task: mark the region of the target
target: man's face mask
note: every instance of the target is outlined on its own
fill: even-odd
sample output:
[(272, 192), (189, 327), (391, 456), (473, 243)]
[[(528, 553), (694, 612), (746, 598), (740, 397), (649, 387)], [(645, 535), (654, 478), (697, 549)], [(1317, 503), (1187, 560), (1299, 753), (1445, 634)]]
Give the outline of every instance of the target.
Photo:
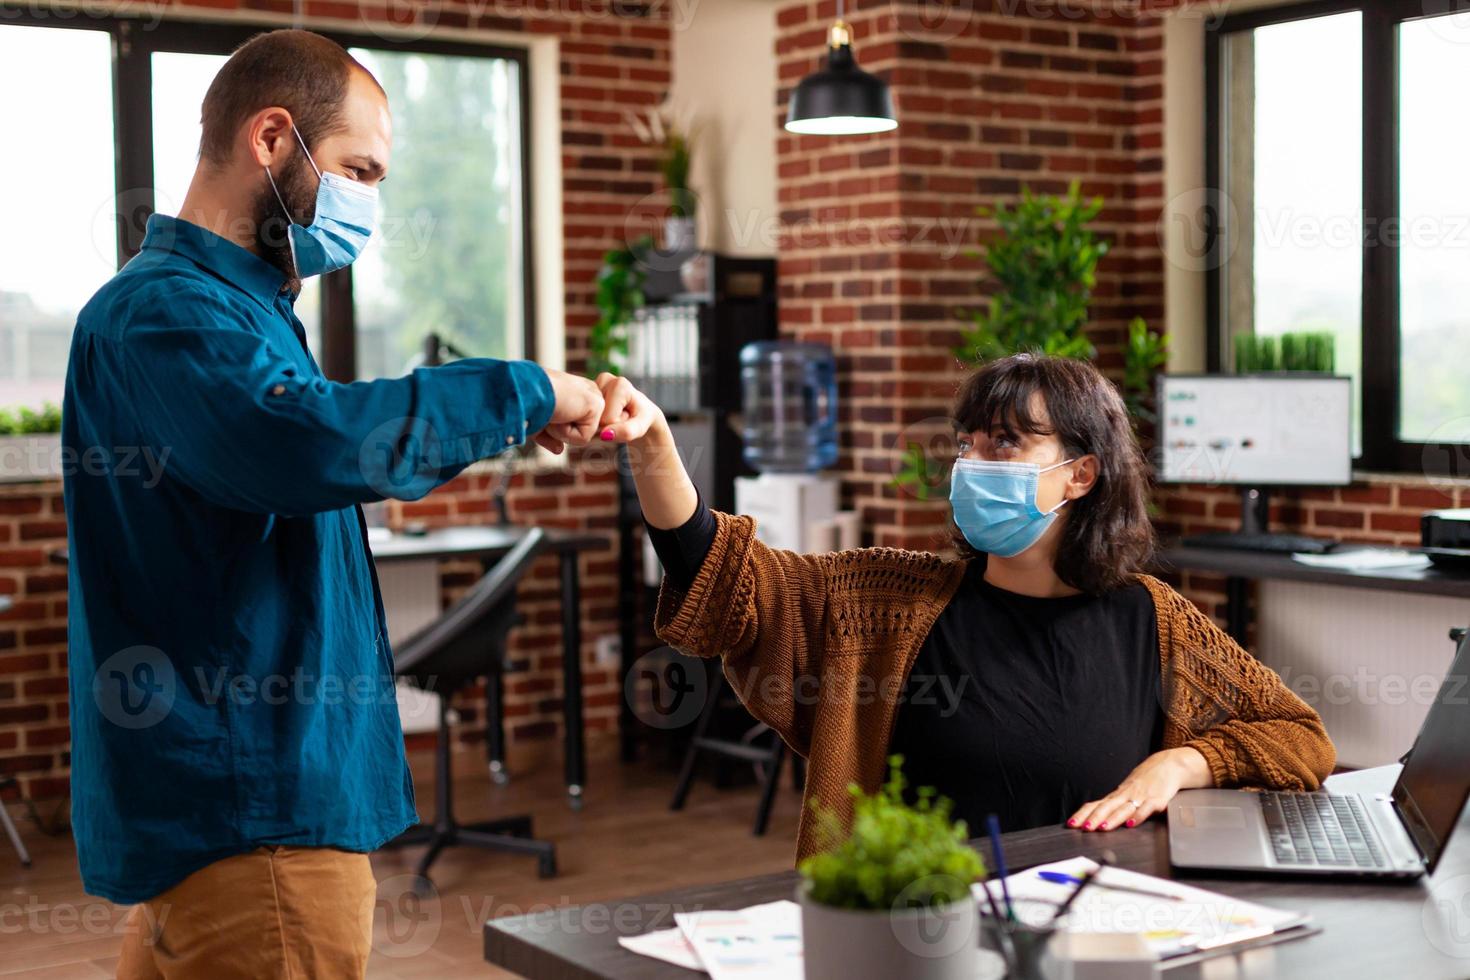
[(296, 223), (280, 193), (269, 167), (265, 168), (270, 185), (290, 224), (288, 239), (297, 275), (302, 278), (324, 274), (348, 266), (359, 257), (375, 230), (377, 217), (377, 190), (333, 173), (323, 173), (316, 165), (293, 122), (293, 130), (306, 158), (319, 178), (314, 217), (310, 225), (304, 226)]

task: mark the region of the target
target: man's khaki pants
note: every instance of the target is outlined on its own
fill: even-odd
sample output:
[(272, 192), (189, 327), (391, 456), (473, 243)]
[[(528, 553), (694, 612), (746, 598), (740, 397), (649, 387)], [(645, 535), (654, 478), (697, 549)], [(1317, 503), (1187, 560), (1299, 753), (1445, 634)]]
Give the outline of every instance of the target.
[(217, 861), (130, 911), (118, 971), (120, 980), (216, 980), (280, 978), (295, 980), (362, 978), (365, 973), (370, 949), (376, 885), (367, 855), (326, 848), (270, 847)]

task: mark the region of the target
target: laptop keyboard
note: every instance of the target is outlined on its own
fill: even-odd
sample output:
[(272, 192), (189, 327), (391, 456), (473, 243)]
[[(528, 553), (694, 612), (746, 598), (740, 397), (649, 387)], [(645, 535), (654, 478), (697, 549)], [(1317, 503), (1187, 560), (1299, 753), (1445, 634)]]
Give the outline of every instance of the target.
[(1305, 867), (1388, 868), (1383, 849), (1357, 797), (1318, 793), (1269, 791), (1261, 793), (1261, 806), (1277, 863)]

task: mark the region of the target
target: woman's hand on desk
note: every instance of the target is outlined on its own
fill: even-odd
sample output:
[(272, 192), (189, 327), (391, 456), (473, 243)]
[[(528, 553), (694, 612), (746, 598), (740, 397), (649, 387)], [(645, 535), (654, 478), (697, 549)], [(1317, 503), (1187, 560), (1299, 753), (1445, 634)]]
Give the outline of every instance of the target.
[(1171, 800), (1181, 789), (1210, 787), (1214, 783), (1205, 757), (1193, 748), (1182, 747), (1160, 751), (1149, 756), (1135, 768), (1116, 790), (1099, 800), (1086, 803), (1067, 821), (1067, 826), (1085, 830), (1109, 830), (1135, 826), (1154, 814), (1164, 811)]

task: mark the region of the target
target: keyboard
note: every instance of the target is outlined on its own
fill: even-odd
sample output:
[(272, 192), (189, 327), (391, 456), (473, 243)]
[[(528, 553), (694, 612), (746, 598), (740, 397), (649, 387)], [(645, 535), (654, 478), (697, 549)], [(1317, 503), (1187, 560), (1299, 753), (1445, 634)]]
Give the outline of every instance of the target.
[(1261, 806), (1277, 863), (1309, 869), (1315, 867), (1381, 869), (1389, 868), (1383, 848), (1357, 797), (1319, 793), (1266, 791), (1261, 793)]
[(1181, 543), (1186, 546), (1203, 548), (1280, 553), (1299, 553), (1324, 554), (1335, 549), (1340, 542), (1327, 539), (1294, 534), (1232, 532), (1194, 536), (1182, 539)]

